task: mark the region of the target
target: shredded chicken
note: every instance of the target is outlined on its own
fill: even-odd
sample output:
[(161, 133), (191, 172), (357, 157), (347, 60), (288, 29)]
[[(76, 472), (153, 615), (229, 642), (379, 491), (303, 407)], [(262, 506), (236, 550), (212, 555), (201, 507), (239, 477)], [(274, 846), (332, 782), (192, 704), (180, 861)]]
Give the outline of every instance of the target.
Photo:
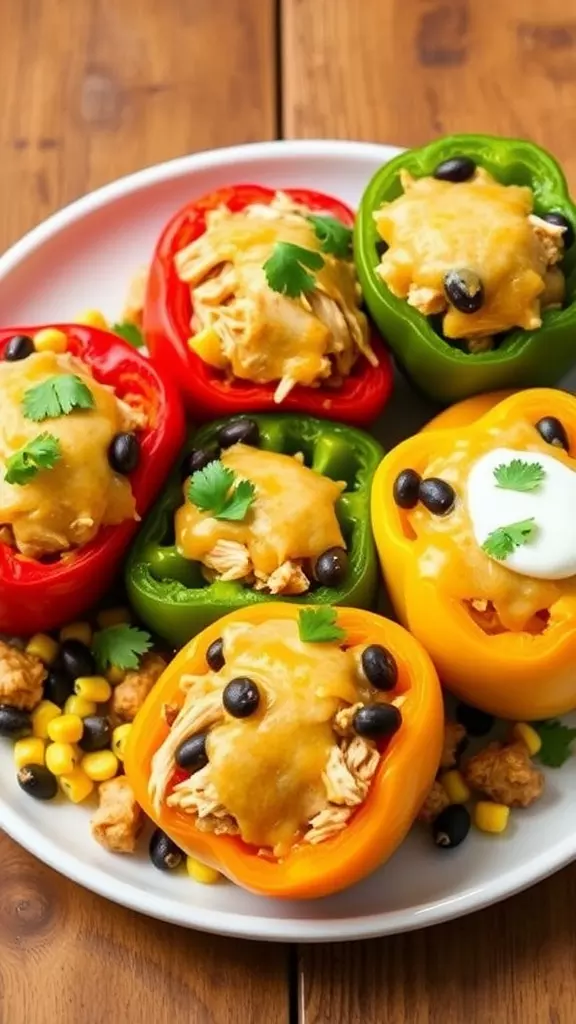
[(115, 853), (134, 853), (137, 839), (144, 822), (144, 816), (136, 800), (128, 779), (124, 776), (119, 776), (99, 785), (99, 806), (92, 819), (91, 830), (93, 838), (108, 851)]
[(492, 799), (509, 807), (527, 807), (542, 795), (544, 784), (544, 776), (534, 765), (524, 744), (520, 742), (505, 746), (494, 741), (469, 760), (464, 769), (464, 776), (469, 786)]
[(466, 731), (464, 727), (458, 723), (446, 720), (444, 728), (444, 740), (440, 764), (442, 768), (447, 769), (455, 767), (466, 743)]
[(259, 590), (267, 589), (271, 594), (297, 595), (309, 591), (310, 581), (304, 572), (301, 565), (295, 561), (288, 560), (283, 563), (266, 578), (262, 578), (263, 574), (257, 573), (254, 589)]
[(187, 700), (176, 719), (168, 736), (153, 758), (149, 786), (149, 792), (155, 810), (159, 815), (167, 786), (175, 766), (175, 753), (181, 743), (190, 736), (206, 730), (222, 720), (224, 715), (220, 690), (214, 690), (197, 698), (194, 688), (190, 689)]
[(368, 790), (368, 783), (357, 777), (346, 762), (345, 753), (341, 747), (334, 745), (331, 750), (325, 771), (322, 776), (326, 788), (326, 792), (329, 803), (351, 807), (357, 806), (363, 802)]
[(148, 278), (148, 266), (144, 265), (134, 275), (130, 283), (122, 315), (122, 320), (132, 323), (141, 328), (145, 297)]
[(566, 230), (564, 226), (553, 224), (546, 221), (534, 214), (530, 214), (528, 218), (543, 249), (547, 264), (552, 266), (560, 262), (564, 254), (564, 247), (563, 236)]
[(303, 837), (304, 842), (315, 845), (334, 837), (346, 827), (352, 813), (352, 808), (328, 806), (312, 818), (310, 822), (310, 827)]
[(236, 541), (222, 540), (217, 541), (212, 550), (205, 555), (203, 560), (205, 565), (214, 571), (222, 581), (229, 581), (242, 579), (250, 575), (252, 571), (252, 565), (248, 549), (245, 545)]
[(5, 642), (0, 639), (0, 703), (24, 710), (31, 710), (42, 700), (43, 684), (48, 672), (40, 659)]
[(340, 709), (334, 717), (333, 724), (334, 731), (338, 736), (347, 737), (354, 735), (352, 724), (354, 716), (358, 710), (364, 706), (363, 703), (359, 702)]
[(418, 820), (426, 824), (432, 824), (433, 822), (444, 809), (450, 805), (450, 800), (446, 791), (439, 780), (435, 780), (429, 793), (418, 815)]
[(166, 662), (159, 654), (147, 653), (142, 659), (140, 666), (137, 670), (129, 671), (122, 682), (115, 688), (112, 700), (112, 713), (123, 722), (132, 722), (140, 709), (149, 693), (166, 667)]
[(446, 299), (444, 293), (436, 289), (429, 287), (422, 287), (412, 284), (409, 289), (407, 299), (407, 303), (415, 308), (427, 316), (433, 315), (442, 312), (446, 306)]

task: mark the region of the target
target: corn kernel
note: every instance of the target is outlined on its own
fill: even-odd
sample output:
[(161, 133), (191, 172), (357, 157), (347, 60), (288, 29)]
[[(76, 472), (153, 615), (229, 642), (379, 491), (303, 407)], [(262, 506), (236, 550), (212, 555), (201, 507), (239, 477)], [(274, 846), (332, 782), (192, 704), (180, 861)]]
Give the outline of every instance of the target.
[(92, 629), (89, 623), (84, 621), (78, 621), (70, 624), (62, 628), (59, 635), (60, 642), (64, 642), (66, 640), (75, 639), (90, 647), (92, 640)]
[(116, 686), (120, 684), (124, 680), (126, 675), (126, 671), (115, 666), (110, 666), (106, 672), (106, 677), (112, 686)]
[(26, 647), (26, 652), (40, 659), (44, 664), (49, 665), (55, 660), (59, 650), (59, 645), (53, 638), (46, 634), (37, 633), (31, 638)]
[(86, 754), (83, 758), (81, 764), (81, 768), (90, 779), (96, 782), (103, 782), (112, 778), (117, 774), (119, 766), (119, 761), (115, 754), (109, 749)]
[(62, 714), (61, 709), (55, 704), (46, 700), (39, 703), (32, 713), (32, 720), (33, 736), (37, 738), (44, 739), (48, 739), (48, 725), (54, 720)]
[(97, 714), (97, 706), (96, 702), (87, 700), (84, 698), (76, 695), (72, 695), (67, 699), (63, 710), (65, 715), (75, 715), (82, 719)]
[(96, 328), (103, 330), (109, 330), (109, 325), (107, 320), (100, 310), (92, 309), (87, 309), (77, 316), (74, 322), (78, 324)]
[(65, 333), (55, 328), (47, 328), (39, 331), (33, 336), (34, 347), (37, 352), (53, 352), (59, 354), (66, 353), (68, 346), (68, 339)]
[(532, 726), (527, 723), (520, 722), (515, 724), (512, 731), (514, 738), (524, 743), (531, 757), (535, 756), (540, 750), (542, 745), (542, 741), (537, 731)]
[(60, 776), (59, 781), (61, 789), (71, 802), (77, 804), (82, 802), (90, 796), (94, 789), (94, 783), (79, 766), (72, 771), (66, 775)]
[(206, 865), (194, 858), (188, 856), (186, 859), (186, 864), (188, 875), (197, 882), (209, 885), (218, 882), (222, 875), (216, 870)]
[(13, 753), (15, 766), (19, 769), (31, 764), (38, 765), (44, 765), (45, 761), (45, 740), (35, 737), (29, 737), (20, 740), (15, 743)]
[(49, 739), (55, 743), (74, 744), (79, 742), (82, 737), (84, 729), (84, 725), (80, 716), (71, 714), (64, 714), (52, 720), (48, 725), (47, 730)]
[(125, 747), (132, 727), (132, 723), (124, 723), (114, 729), (112, 736), (112, 750), (120, 761), (124, 760)]
[(225, 369), (228, 365), (228, 360), (224, 354), (221, 340), (217, 332), (213, 328), (209, 327), (188, 339), (188, 347), (194, 352), (207, 364), (217, 369)]
[(487, 801), (479, 801), (476, 805), (474, 813), (474, 819), (476, 827), (482, 831), (496, 834), (504, 832), (508, 824), (510, 809), (508, 806)]
[(451, 804), (466, 804), (471, 797), (471, 792), (462, 775), (458, 770), (454, 769), (446, 772), (441, 776), (440, 781), (448, 796)]
[(87, 700), (96, 702), (98, 704), (105, 703), (110, 700), (112, 693), (112, 689), (110, 684), (106, 678), (102, 676), (92, 676), (90, 677), (80, 677), (75, 680), (74, 687), (75, 694)]
[(57, 776), (70, 774), (78, 765), (79, 757), (77, 750), (71, 743), (55, 742), (47, 746), (46, 753), (46, 766), (52, 774)]
[(132, 619), (130, 611), (126, 606), (114, 607), (101, 610), (97, 617), (97, 623), (99, 628), (103, 630), (114, 626), (131, 623)]

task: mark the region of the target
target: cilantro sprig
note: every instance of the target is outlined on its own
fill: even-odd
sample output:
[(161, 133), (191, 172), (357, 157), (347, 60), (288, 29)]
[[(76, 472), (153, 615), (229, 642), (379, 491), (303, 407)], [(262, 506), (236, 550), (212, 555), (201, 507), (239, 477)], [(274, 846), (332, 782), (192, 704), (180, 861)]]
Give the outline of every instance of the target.
[(38, 422), (68, 414), (75, 409), (84, 410), (94, 408), (95, 402), (92, 393), (84, 381), (78, 376), (74, 374), (59, 374), (51, 377), (40, 384), (25, 391), (22, 402), (24, 415), (27, 419)]
[(561, 767), (572, 755), (571, 745), (576, 738), (576, 728), (571, 728), (563, 724), (556, 718), (539, 723), (536, 728), (542, 742), (541, 748), (538, 754), (539, 761), (546, 766), (556, 768)]
[(509, 463), (498, 466), (493, 470), (497, 488), (523, 492), (528, 492), (536, 490), (544, 480), (546, 474), (540, 463), (531, 463), (521, 459), (512, 459)]
[(347, 259), (351, 258), (352, 242), (352, 229), (348, 227), (332, 216), (310, 214), (307, 218), (313, 227), (316, 235), (321, 244), (321, 251), (341, 259)]
[(218, 461), (210, 462), (205, 468), (194, 473), (190, 481), (188, 493), (189, 500), (201, 511), (209, 513), (213, 518), (224, 520), (239, 521), (244, 519), (255, 497), (255, 487), (249, 480), (239, 480), (233, 470)]
[(337, 624), (337, 613), (334, 608), (327, 606), (323, 606), (316, 608), (310, 608), (300, 609), (298, 623), (299, 637), (302, 642), (319, 643), (339, 642), (346, 637), (346, 631)]
[(315, 277), (308, 271), (319, 271), (324, 265), (324, 259), (320, 253), (290, 242), (282, 241), (276, 243), (269, 258), (264, 264), (263, 268), (269, 285), (273, 290), (293, 298), (297, 297), (301, 294), (312, 290), (315, 286)]
[(44, 432), (21, 448), (7, 459), (4, 478), (7, 483), (17, 485), (25, 485), (37, 475), (40, 471), (52, 469), (62, 456), (59, 440), (54, 435)]
[(144, 344), (144, 340), (142, 332), (136, 324), (128, 321), (122, 321), (112, 324), (110, 330), (115, 334), (122, 338), (135, 348), (141, 348)]
[(99, 672), (104, 672), (110, 667), (115, 667), (122, 670), (138, 669), (141, 657), (152, 647), (151, 637), (149, 633), (136, 627), (124, 623), (104, 629), (95, 633), (92, 642), (92, 649)]
[(528, 543), (537, 532), (537, 528), (534, 517), (500, 527), (491, 532), (481, 547), (487, 555), (499, 561), (504, 561), (515, 549)]

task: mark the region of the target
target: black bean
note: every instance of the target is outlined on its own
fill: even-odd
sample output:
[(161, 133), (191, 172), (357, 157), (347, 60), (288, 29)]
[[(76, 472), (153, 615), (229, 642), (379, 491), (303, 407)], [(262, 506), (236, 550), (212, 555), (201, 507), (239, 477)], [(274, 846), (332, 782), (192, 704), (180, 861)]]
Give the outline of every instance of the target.
[(438, 478), (432, 477), (421, 481), (419, 489), (419, 498), (422, 504), (433, 514), (438, 516), (442, 516), (448, 514), (453, 509), (456, 497), (454, 490), (448, 483)]
[(456, 183), (468, 181), (472, 178), (476, 170), (476, 164), (471, 158), (464, 156), (458, 156), (449, 158), (437, 165), (433, 173), (433, 177), (437, 179)]
[(569, 442), (567, 433), (561, 421), (552, 416), (541, 418), (536, 424), (536, 428), (544, 441), (549, 444), (567, 451), (569, 450)]
[(62, 667), (67, 674), (74, 680), (79, 677), (92, 676), (96, 674), (96, 665), (94, 657), (88, 646), (76, 639), (67, 639), (62, 643), (58, 657), (56, 667)]
[(375, 244), (376, 253), (381, 261), (383, 255), (387, 252), (389, 247), (387, 242), (382, 239), (378, 239), (378, 240)]
[(57, 795), (58, 789), (58, 783), (56, 778), (45, 766), (39, 765), (31, 764), (21, 767), (17, 774), (17, 780), (22, 790), (32, 797), (38, 800), (51, 800)]
[(361, 707), (354, 715), (352, 723), (355, 732), (364, 738), (376, 740), (390, 737), (399, 729), (402, 723), (402, 717), (398, 708), (391, 704), (376, 703)]
[(133, 472), (139, 464), (141, 451), (139, 439), (134, 432), (120, 432), (113, 437), (108, 450), (108, 460), (112, 469), (116, 472), (123, 475), (127, 475)]
[(404, 509), (410, 509), (415, 507), (419, 499), (419, 489), (421, 478), (419, 474), (411, 468), (400, 471), (394, 482), (393, 489), (393, 497), (396, 505)]
[(321, 585), (331, 588), (339, 587), (344, 581), (348, 573), (349, 565), (349, 559), (346, 550), (340, 547), (332, 547), (323, 552), (317, 559), (314, 565), (314, 576)]
[(110, 746), (112, 735), (112, 725), (110, 719), (105, 716), (91, 715), (84, 718), (83, 722), (84, 730), (82, 737), (79, 743), (80, 748), (87, 753), (91, 753), (105, 749)]
[(68, 699), (74, 692), (74, 687), (73, 680), (70, 676), (63, 668), (56, 666), (49, 670), (44, 686), (43, 695), (45, 699), (61, 707), (65, 704)]
[(149, 846), (149, 857), (154, 867), (161, 871), (170, 871), (174, 870), (180, 866), (184, 859), (185, 855), (181, 849), (160, 829), (156, 829), (151, 836)]
[(0, 706), (0, 736), (7, 737), (15, 740), (32, 735), (32, 725), (31, 716), (28, 711), (4, 704)]
[(253, 420), (246, 417), (238, 417), (221, 426), (216, 437), (221, 448), (228, 448), (235, 444), (240, 442), (257, 447), (260, 441), (260, 432), (258, 424)]
[(260, 694), (257, 686), (251, 679), (244, 677), (239, 677), (228, 683), (223, 692), (223, 704), (226, 711), (234, 717), (243, 719), (250, 716), (257, 710), (260, 700)]
[(198, 733), (186, 739), (180, 744), (175, 753), (175, 761), (179, 767), (193, 773), (200, 770), (208, 764), (208, 758), (206, 747), (207, 733)]
[(460, 702), (456, 708), (456, 721), (465, 728), (467, 733), (473, 737), (481, 737), (487, 735), (493, 727), (495, 721), (494, 716), (470, 705)]
[(220, 454), (217, 448), (209, 449), (193, 449), (186, 455), (181, 468), (183, 481), (196, 472), (203, 469), (212, 462), (217, 461)]
[(470, 815), (465, 806), (456, 804), (447, 807), (440, 813), (433, 823), (432, 830), (434, 841), (437, 846), (444, 848), (453, 848), (461, 844), (469, 833), (471, 822)]
[(34, 351), (34, 343), (31, 337), (24, 335), (14, 335), (8, 342), (4, 350), (4, 359), (7, 361), (20, 361), (30, 356)]
[(369, 683), (376, 689), (383, 691), (393, 690), (398, 680), (398, 667), (393, 655), (384, 646), (377, 644), (371, 644), (364, 649), (361, 656), (362, 669)]
[(566, 228), (562, 235), (565, 250), (571, 248), (574, 243), (575, 237), (575, 232), (572, 223), (560, 212), (551, 211), (542, 215), (541, 219), (553, 225)]
[(206, 659), (209, 666), (212, 671), (217, 672), (221, 670), (225, 663), (223, 648), (223, 641), (221, 637), (219, 637), (210, 644), (206, 652)]
[(473, 271), (465, 268), (449, 270), (444, 276), (444, 289), (447, 300), (460, 312), (464, 314), (474, 314), (482, 307), (484, 299), (484, 291), (482, 282), (479, 276)]

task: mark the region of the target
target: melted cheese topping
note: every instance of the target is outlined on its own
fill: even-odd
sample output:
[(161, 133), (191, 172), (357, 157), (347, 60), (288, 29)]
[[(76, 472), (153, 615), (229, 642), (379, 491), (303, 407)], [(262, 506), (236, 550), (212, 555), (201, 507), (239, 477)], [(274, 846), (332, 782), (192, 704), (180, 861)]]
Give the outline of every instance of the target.
[(376, 229), (389, 246), (377, 270), (394, 295), (403, 298), (426, 314), (441, 313), (447, 308), (442, 279), (447, 271), (466, 268), (478, 274), (484, 286), (485, 299), (480, 311), (466, 315), (449, 305), (443, 323), (444, 336), (454, 339), (489, 335), (516, 327), (531, 329), (540, 327), (540, 307), (562, 303), (564, 291), (564, 277), (554, 265), (563, 254), (562, 230), (531, 216), (534, 196), (528, 187), (499, 184), (481, 167), (469, 182), (454, 183), (427, 177), (413, 179), (405, 172), (400, 176), (405, 193), (375, 213)]
[(232, 213), (226, 208), (208, 213), (206, 233), (176, 255), (176, 268), (180, 279), (190, 284), (193, 309), (192, 330), (208, 332), (191, 340), (191, 347), (209, 363), (227, 371), (230, 376), (259, 383), (281, 382), (275, 395), (280, 402), (295, 383), (313, 387), (327, 380), (336, 385), (349, 375), (361, 351), (374, 366), (378, 363), (369, 345), (367, 321), (359, 307), (360, 295), (353, 263), (323, 253), (324, 266), (313, 274), (315, 281), (313, 290), (293, 299), (269, 288), (263, 267), (278, 241), (289, 242), (316, 252), (320, 251), (320, 243), (303, 209), (280, 194), (271, 206), (252, 206), (239, 213)]
[[(132, 428), (130, 409), (118, 400), (111, 389), (96, 382), (85, 364), (72, 356), (47, 352), (34, 354), (20, 362), (0, 362), (0, 526), (9, 527), (7, 532), (20, 552), (34, 558), (61, 552), (89, 542), (103, 525), (116, 524), (137, 515), (129, 481), (112, 471), (107, 458), (108, 447), (115, 433)], [(56, 375), (76, 374), (90, 388), (95, 404), (93, 409), (77, 411), (38, 423), (23, 417), (22, 403), (24, 392)], [(41, 471), (25, 485), (8, 484), (4, 478), (6, 462), (11, 455), (45, 431), (53, 435), (60, 441), (62, 457), (51, 470)]]
[[(202, 562), (219, 541), (232, 541), (246, 546), (252, 570), (266, 577), (289, 559), (314, 559), (329, 548), (345, 546), (335, 510), (335, 503), (346, 486), (317, 473), (290, 456), (236, 444), (222, 453), (221, 461), (241, 478), (250, 480), (255, 485), (255, 498), (245, 519), (240, 522), (219, 520), (200, 510), (188, 500), (176, 511), (175, 528), (177, 549), (185, 558)], [(188, 481), (183, 491), (188, 492)]]

